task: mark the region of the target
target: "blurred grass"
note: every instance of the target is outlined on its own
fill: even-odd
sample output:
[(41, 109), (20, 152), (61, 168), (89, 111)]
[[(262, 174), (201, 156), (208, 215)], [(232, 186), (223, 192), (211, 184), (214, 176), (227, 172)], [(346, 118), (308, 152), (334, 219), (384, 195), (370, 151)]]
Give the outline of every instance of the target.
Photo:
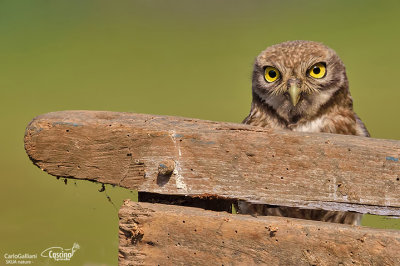
[[(23, 149), (23, 136), (26, 125), (36, 115), (52, 111), (74, 109), (121, 111), (186, 116), (212, 120), (240, 122), (249, 110), (251, 98), (250, 89), (252, 64), (256, 55), (267, 46), (287, 40), (301, 39), (321, 41), (336, 50), (346, 65), (356, 110), (375, 138), (400, 139), (400, 126), (398, 120), (400, 90), (397, 82), (400, 40), (398, 32), (400, 3), (396, 1), (263, 1), (163, 1), (159, 0), (137, 1), (22, 1), (0, 1), (0, 116), (2, 123), (0, 165), (0, 198), (2, 214), (0, 221), (0, 252), (40, 253), (44, 249), (53, 245), (68, 248), (76, 241), (82, 247), (72, 259), (75, 265), (117, 265), (118, 230), (116, 209), (99, 190), (100, 185), (84, 182), (70, 182), (66, 184), (42, 172), (31, 164)], [(398, 220), (367, 216), (362, 222), (366, 225), (385, 228), (400, 228)], [(135, 198), (130, 192), (119, 188), (107, 187), (106, 191), (118, 208), (124, 198)]]

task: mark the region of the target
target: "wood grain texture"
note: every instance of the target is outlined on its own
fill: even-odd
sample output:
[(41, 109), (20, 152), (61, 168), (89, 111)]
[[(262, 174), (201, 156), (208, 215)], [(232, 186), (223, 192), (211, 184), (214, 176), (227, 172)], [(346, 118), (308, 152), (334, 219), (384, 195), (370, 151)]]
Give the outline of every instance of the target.
[(260, 265), (400, 265), (400, 232), (345, 225), (279, 217), (253, 217), (246, 215), (235, 215), (185, 207), (146, 203), (136, 203), (126, 200), (119, 212), (119, 265)]
[[(322, 209), (340, 211), (353, 211), (386, 215), (400, 215), (400, 141), (373, 139), (353, 136), (277, 131), (247, 125), (206, 121), (185, 118), (138, 114), (92, 111), (66, 111), (45, 114), (37, 117), (27, 126), (25, 137), (25, 148), (32, 161), (43, 170), (54, 176), (91, 180), (146, 192), (175, 195), (211, 195), (225, 198), (246, 200), (254, 203)], [(167, 166), (166, 171), (158, 172)]]

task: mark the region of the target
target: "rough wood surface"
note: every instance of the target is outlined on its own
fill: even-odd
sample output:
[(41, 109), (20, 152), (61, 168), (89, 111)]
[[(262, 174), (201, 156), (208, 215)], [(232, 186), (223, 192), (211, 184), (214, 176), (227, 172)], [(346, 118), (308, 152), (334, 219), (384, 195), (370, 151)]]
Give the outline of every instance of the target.
[(253, 217), (245, 215), (234, 215), (186, 207), (125, 201), (119, 212), (119, 242), (119, 265), (260, 265), (400, 265), (400, 232), (396, 231), (375, 229), (279, 217)]
[(37, 117), (27, 127), (25, 137), (25, 148), (30, 158), (38, 167), (52, 175), (72, 178), (92, 180), (147, 192), (176, 195), (213, 196), (245, 200), (255, 203), (323, 209), (341, 211), (345, 210), (386, 215), (400, 215), (400, 142), (342, 135), (301, 133), (286, 131), (276, 131), (247, 125), (206, 121), (185, 118), (138, 114), (92, 111), (65, 111), (45, 114)]

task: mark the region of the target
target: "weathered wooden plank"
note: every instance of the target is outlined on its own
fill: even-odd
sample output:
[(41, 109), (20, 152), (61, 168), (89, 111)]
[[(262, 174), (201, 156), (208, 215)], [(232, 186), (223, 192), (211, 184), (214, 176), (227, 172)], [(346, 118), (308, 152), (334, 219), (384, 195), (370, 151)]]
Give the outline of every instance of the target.
[(35, 118), (27, 127), (25, 137), (25, 148), (30, 158), (38, 167), (52, 175), (92, 180), (147, 192), (176, 195), (214, 195), (220, 197), (245, 200), (255, 203), (312, 208), (340, 211), (353, 211), (386, 215), (400, 215), (400, 141), (329, 134), (316, 134), (285, 131), (276, 131), (247, 125), (162, 116), (125, 113), (86, 111), (66, 111), (46, 114)]
[(266, 216), (257, 218), (246, 215), (235, 215), (186, 207), (146, 203), (136, 203), (126, 200), (119, 212), (119, 265), (253, 265), (257, 264), (270, 265), (400, 265), (400, 232), (362, 227), (287, 218)]

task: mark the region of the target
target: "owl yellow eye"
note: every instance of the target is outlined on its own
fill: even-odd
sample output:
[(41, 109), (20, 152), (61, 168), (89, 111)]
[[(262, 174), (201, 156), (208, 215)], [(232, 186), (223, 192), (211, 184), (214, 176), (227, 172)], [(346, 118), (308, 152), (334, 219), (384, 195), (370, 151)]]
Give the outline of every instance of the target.
[(314, 78), (319, 79), (324, 77), (326, 73), (326, 67), (324, 63), (318, 63), (314, 65), (309, 69), (309, 75)]
[(280, 73), (276, 68), (272, 67), (266, 67), (264, 76), (266, 81), (269, 82), (273, 82), (279, 78), (280, 77)]

